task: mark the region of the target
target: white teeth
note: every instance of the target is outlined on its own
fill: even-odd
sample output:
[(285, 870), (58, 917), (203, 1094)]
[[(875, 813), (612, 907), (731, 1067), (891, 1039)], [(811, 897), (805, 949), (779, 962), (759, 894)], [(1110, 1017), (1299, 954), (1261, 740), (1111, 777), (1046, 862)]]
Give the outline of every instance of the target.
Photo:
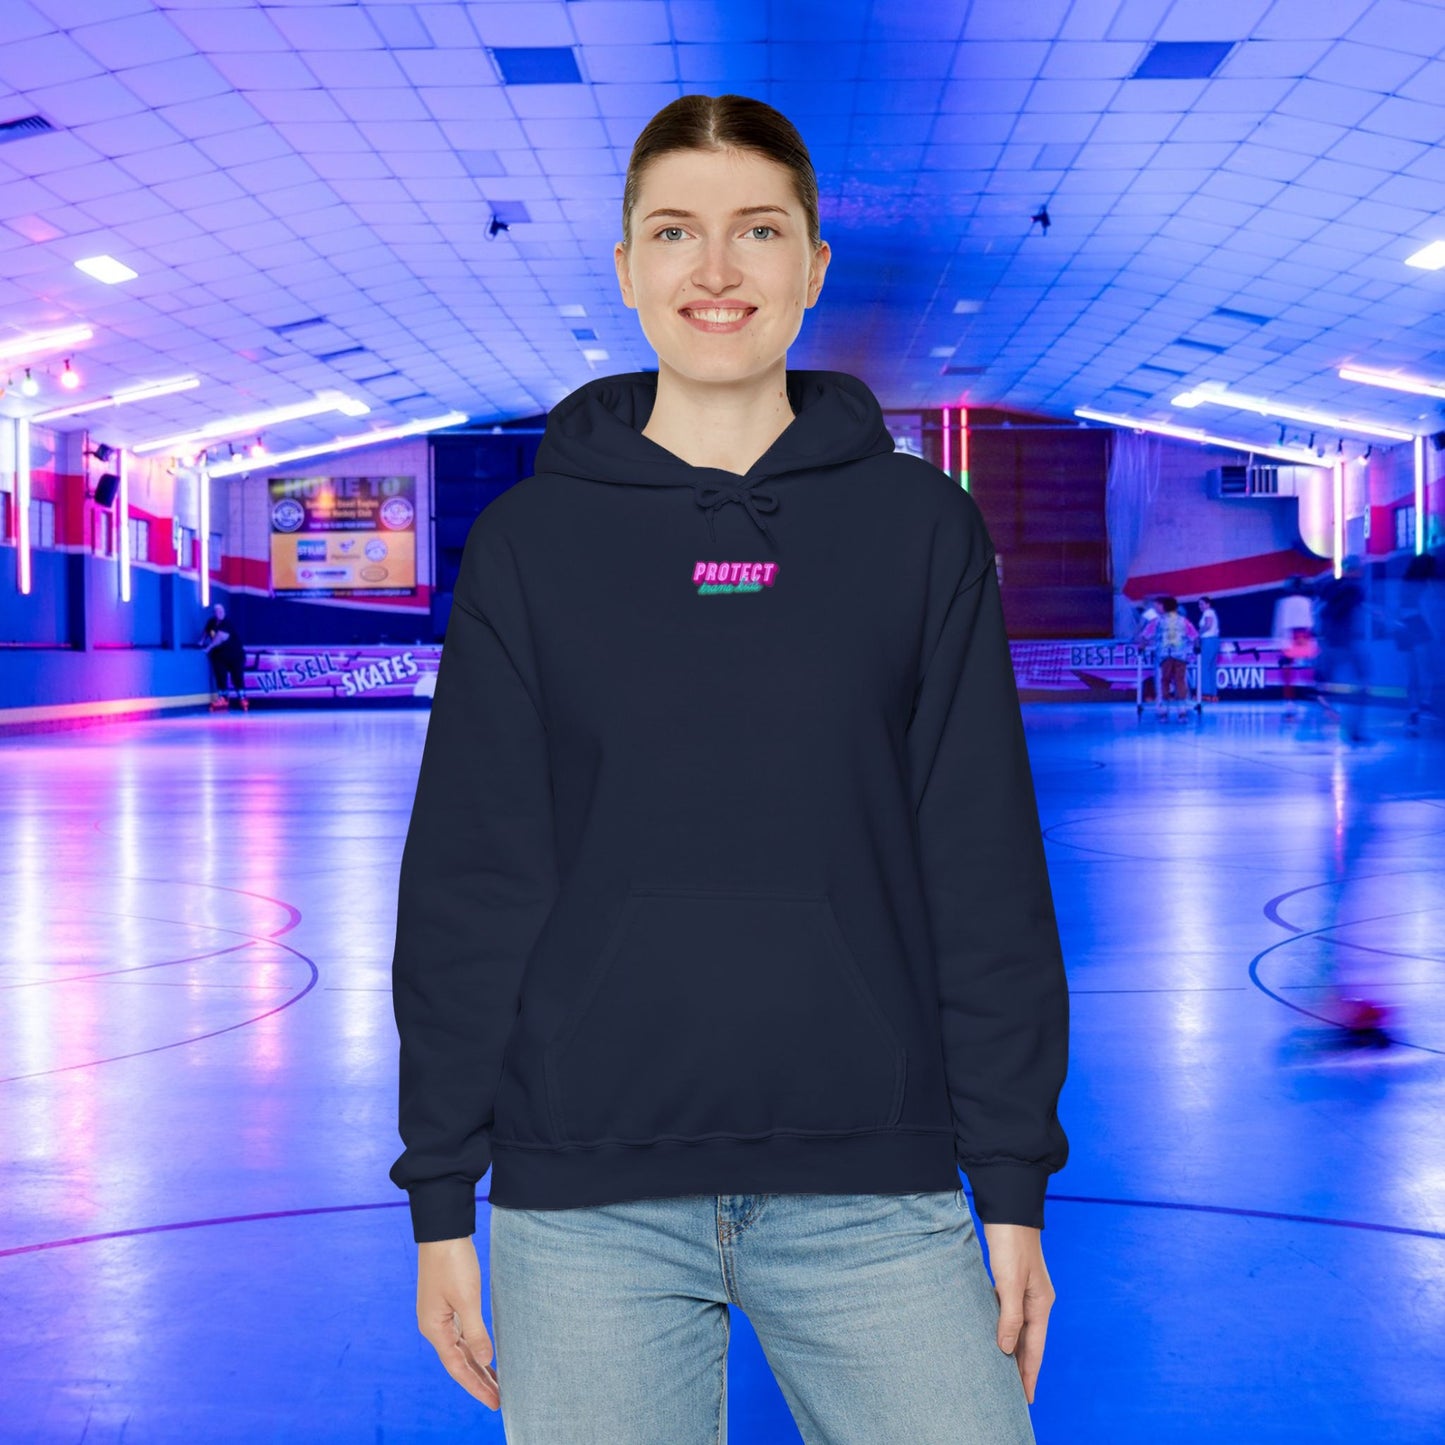
[(687, 314), (696, 318), (712, 322), (730, 322), (739, 318), (748, 313), (743, 310), (735, 308), (717, 309), (708, 309), (688, 308)]

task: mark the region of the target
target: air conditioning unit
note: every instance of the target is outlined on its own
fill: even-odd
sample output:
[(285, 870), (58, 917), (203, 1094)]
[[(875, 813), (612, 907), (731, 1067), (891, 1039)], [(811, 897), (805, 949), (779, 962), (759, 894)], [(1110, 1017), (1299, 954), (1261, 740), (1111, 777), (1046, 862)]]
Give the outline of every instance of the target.
[(1224, 465), (1211, 471), (1211, 495), (1220, 499), (1297, 497), (1304, 488), (1305, 481), (1315, 469), (1310, 467), (1280, 463), (1261, 463), (1250, 465)]

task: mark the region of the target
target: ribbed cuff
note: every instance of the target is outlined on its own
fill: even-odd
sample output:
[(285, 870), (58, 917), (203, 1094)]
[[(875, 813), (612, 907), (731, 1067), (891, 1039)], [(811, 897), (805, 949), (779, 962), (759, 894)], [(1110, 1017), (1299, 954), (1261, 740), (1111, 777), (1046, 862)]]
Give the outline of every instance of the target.
[(1025, 1164), (994, 1163), (970, 1165), (966, 1163), (962, 1166), (969, 1180), (977, 1213), (982, 1223), (1017, 1224), (1042, 1230), (1044, 1226), (1044, 1204), (1050, 1171)]
[(424, 1182), (411, 1186), (408, 1191), (414, 1241), (419, 1243), (440, 1241), (473, 1235), (476, 1227), (475, 1181), (452, 1176)]

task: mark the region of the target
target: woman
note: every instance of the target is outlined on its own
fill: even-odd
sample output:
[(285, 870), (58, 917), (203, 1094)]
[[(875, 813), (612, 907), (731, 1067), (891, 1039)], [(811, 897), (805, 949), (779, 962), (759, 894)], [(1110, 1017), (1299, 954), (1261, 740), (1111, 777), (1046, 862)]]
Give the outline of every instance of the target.
[(1199, 599), (1200, 614), (1198, 628), (1200, 643), (1200, 689), (1203, 702), (1218, 702), (1218, 659), (1221, 643), (1221, 630), (1217, 613), (1213, 607), (1211, 598), (1204, 596)]
[(1173, 697), (1179, 721), (1187, 721), (1189, 700), (1187, 673), (1188, 659), (1196, 649), (1199, 633), (1180, 610), (1178, 600), (1171, 595), (1161, 598), (1162, 611), (1141, 632), (1141, 644), (1155, 651), (1157, 657), (1159, 682), (1156, 717), (1161, 721), (1167, 720), (1169, 698)]
[[(400, 877), (393, 995), (401, 1041), (400, 1155), (390, 1177), (408, 1192), (419, 1257), (418, 1324), (458, 1383), (501, 1414), (512, 1445), (723, 1439), (729, 1303), (745, 1309), (806, 1440), (1024, 1443), (1053, 1291), (1040, 1249), (1045, 1185), (1069, 1148), (1055, 1110), (1067, 1067), (1067, 989), (990, 543), (972, 499), (927, 461), (895, 452), (876, 397), (852, 375), (785, 369), (786, 353), (820, 292), (830, 253), (818, 234), (816, 180), (802, 140), (784, 116), (745, 96), (685, 96), (658, 112), (633, 146), (615, 262), (623, 297), (658, 356), (658, 369), (592, 380), (553, 407), (532, 475), (495, 499), (471, 527), (443, 650)], [(490, 1286), (497, 1357), (481, 1316), (474, 1187), (491, 1165)], [(998, 1290), (991, 1291), (957, 1172), (969, 1174)]]

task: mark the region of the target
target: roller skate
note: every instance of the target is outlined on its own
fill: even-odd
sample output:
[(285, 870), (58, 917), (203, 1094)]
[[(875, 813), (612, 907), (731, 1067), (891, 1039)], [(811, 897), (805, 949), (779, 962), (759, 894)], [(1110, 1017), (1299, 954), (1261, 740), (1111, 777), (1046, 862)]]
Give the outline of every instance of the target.
[(1344, 1031), (1343, 1043), (1353, 1046), (1387, 1047), (1392, 1041), (1386, 1027), (1394, 1011), (1388, 1006), (1377, 1001), (1355, 996), (1341, 996), (1327, 1005), (1323, 1011), (1332, 1023)]

